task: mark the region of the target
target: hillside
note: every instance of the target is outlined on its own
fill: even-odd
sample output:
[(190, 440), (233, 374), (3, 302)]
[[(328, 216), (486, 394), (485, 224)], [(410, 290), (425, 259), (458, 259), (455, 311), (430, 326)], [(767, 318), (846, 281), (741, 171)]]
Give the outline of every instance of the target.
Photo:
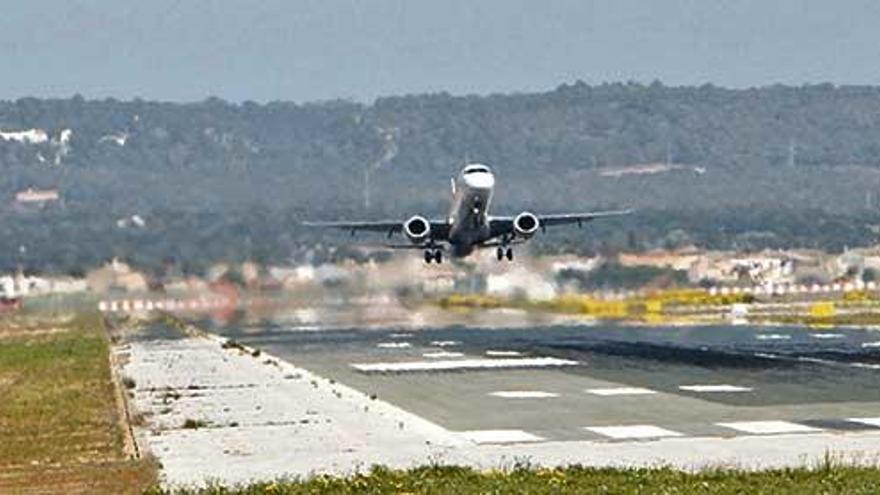
[[(613, 225), (596, 223), (591, 233), (557, 233), (543, 248), (592, 249), (643, 247), (686, 239), (717, 248), (805, 245), (832, 248), (873, 242), (875, 214), (880, 189), (880, 87), (778, 86), (745, 90), (629, 84), (588, 85), (576, 82), (546, 93), (479, 96), (422, 95), (382, 98), (369, 105), (343, 101), (302, 104), (283, 102), (231, 104), (214, 98), (192, 104), (84, 99), (46, 100), (27, 98), (0, 103), (0, 195), (3, 199), (0, 249), (9, 254), (2, 269), (21, 263), (36, 268), (67, 271), (119, 254), (155, 268), (172, 258), (200, 265), (207, 259), (254, 257), (266, 261), (281, 261), (321, 234), (305, 233), (295, 225), (303, 217), (396, 217), (414, 213), (441, 215), (448, 199), (448, 179), (466, 158), (491, 164), (499, 174), (498, 209), (508, 213), (527, 208), (541, 212), (623, 206), (637, 206), (642, 214)], [(14, 204), (14, 194), (29, 186), (59, 188), (62, 200), (37, 209)], [(369, 208), (365, 208), (364, 175), (370, 175)], [(144, 220), (143, 225), (126, 221), (135, 215)]]

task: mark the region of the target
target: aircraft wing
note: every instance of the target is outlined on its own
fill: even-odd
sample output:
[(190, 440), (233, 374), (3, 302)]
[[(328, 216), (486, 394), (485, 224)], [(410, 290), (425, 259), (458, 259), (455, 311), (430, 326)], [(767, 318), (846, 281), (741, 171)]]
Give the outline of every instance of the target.
[(575, 224), (582, 225), (582, 223), (590, 221), (597, 218), (624, 215), (632, 214), (632, 209), (621, 210), (605, 211), (582, 213), (571, 213), (542, 215), (538, 215), (539, 222), (542, 227), (569, 224)]
[[(552, 226), (571, 224), (576, 224), (580, 227), (584, 223), (591, 221), (598, 218), (631, 214), (633, 211), (632, 209), (618, 210), (578, 213), (565, 213), (559, 214), (537, 215), (541, 229)], [(513, 232), (513, 222), (515, 217), (491, 217), (491, 227), (492, 237), (504, 235)]]
[[(398, 220), (382, 220), (378, 221), (307, 221), (302, 224), (307, 227), (332, 228), (349, 231), (353, 235), (359, 231), (384, 232), (390, 238), (393, 234), (402, 232), (404, 223)], [(447, 240), (449, 227), (447, 221), (437, 220), (430, 220), (431, 232), (431, 238), (434, 240)]]

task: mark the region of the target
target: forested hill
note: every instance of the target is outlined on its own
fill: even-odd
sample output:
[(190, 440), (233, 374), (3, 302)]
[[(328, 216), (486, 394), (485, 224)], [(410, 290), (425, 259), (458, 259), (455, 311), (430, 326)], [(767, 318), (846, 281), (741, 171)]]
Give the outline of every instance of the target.
[[(662, 242), (669, 230), (679, 229), (694, 240), (718, 244), (742, 242), (741, 235), (758, 233), (771, 244), (870, 242), (870, 224), (880, 193), (880, 87), (776, 86), (745, 90), (630, 84), (588, 85), (576, 82), (546, 93), (479, 96), (422, 95), (382, 98), (369, 105), (343, 101), (302, 104), (282, 102), (232, 104), (213, 98), (197, 103), (181, 104), (135, 101), (25, 98), (0, 104), (0, 195), (4, 196), (1, 250), (27, 245), (31, 263), (45, 258), (65, 268), (112, 253), (132, 257), (152, 250), (151, 259), (168, 249), (168, 255), (200, 251), (210, 258), (257, 256), (273, 260), (285, 256), (302, 237), (295, 224), (301, 217), (439, 215), (448, 199), (448, 179), (466, 159), (492, 164), (499, 176), (498, 208), (508, 211), (529, 207), (540, 212), (631, 205), (649, 213), (625, 225), (639, 232), (639, 245)], [(60, 188), (61, 205), (23, 213), (13, 202), (14, 193), (29, 186)], [(825, 214), (835, 223), (844, 218), (863, 218), (832, 238), (816, 239), (796, 222), (815, 222)], [(135, 214), (148, 220), (136, 238), (117, 221)], [(44, 246), (60, 235), (72, 236), (64, 262), (58, 247)], [(370, 176), (370, 207), (365, 209), (365, 173)], [(644, 218), (670, 218), (669, 223), (643, 225)], [(780, 217), (792, 224), (785, 227), (761, 219)], [(718, 225), (726, 213), (737, 226)], [(204, 245), (222, 236), (222, 249)]]

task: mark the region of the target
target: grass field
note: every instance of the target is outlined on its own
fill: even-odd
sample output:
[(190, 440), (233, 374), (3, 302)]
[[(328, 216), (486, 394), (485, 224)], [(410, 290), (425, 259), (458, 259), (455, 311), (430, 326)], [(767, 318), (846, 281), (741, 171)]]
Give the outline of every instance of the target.
[(27, 316), (3, 317), (0, 321), (0, 493), (40, 492), (77, 493), (138, 493), (153, 482), (155, 469), (151, 461), (130, 459), (123, 447), (124, 427), (110, 370), (108, 342), (99, 315), (92, 314), (66, 318)]
[(461, 467), (425, 467), (401, 472), (375, 467), (371, 472), (346, 478), (320, 476), (304, 481), (282, 481), (259, 483), (238, 487), (213, 486), (203, 489), (184, 489), (169, 491), (156, 488), (149, 492), (155, 495), (186, 494), (379, 494), (514, 494), (605, 494), (828, 494), (875, 494), (880, 492), (880, 469), (847, 467), (830, 465), (812, 469), (797, 469), (757, 472), (714, 470), (691, 474), (665, 468), (628, 470), (573, 467), (561, 469), (520, 468), (507, 471), (493, 471), (483, 472)]

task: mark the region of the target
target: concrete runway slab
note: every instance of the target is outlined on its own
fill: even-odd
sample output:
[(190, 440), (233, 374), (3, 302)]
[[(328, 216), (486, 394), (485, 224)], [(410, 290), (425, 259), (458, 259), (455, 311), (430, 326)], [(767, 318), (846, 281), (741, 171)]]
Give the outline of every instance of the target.
[[(880, 371), (869, 365), (880, 363), (880, 348), (864, 345), (879, 340), (876, 331), (849, 329), (818, 332), (796, 327), (689, 327), (655, 328), (602, 325), (534, 325), (493, 327), (484, 323), (480, 326), (457, 325), (438, 327), (343, 328), (303, 331), (282, 324), (268, 325), (261, 331), (242, 332), (231, 326), (218, 331), (370, 395), (374, 395), (452, 431), (473, 432), (520, 431), (547, 441), (641, 441), (659, 438), (646, 432), (675, 432), (675, 436), (727, 438), (754, 435), (876, 431), (876, 425), (849, 419), (880, 417)], [(569, 366), (540, 366), (541, 361), (575, 363)], [(455, 364), (459, 360), (463, 366), (437, 366), (438, 361)], [(533, 366), (517, 366), (518, 360)]]

